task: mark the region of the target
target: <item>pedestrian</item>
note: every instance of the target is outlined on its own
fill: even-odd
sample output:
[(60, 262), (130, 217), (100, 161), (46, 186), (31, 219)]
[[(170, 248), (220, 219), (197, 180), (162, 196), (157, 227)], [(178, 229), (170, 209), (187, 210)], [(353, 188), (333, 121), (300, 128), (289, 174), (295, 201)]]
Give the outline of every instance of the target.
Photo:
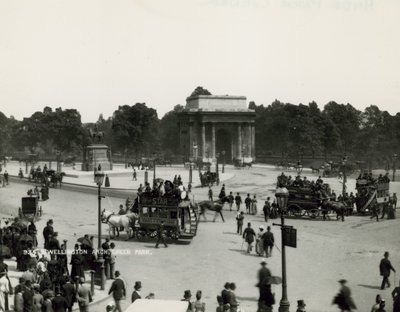
[(242, 232), (244, 220), (244, 213), (242, 210), (241, 212), (237, 214), (236, 218), (237, 222), (237, 234), (243, 235), (242, 234)]
[(72, 312), (72, 310), (76, 297), (76, 291), (75, 286), (71, 281), (71, 279), (67, 277), (66, 282), (62, 287), (62, 292), (67, 302), (67, 310), (68, 312)]
[(379, 220), (379, 207), (377, 203), (376, 202), (372, 204), (371, 210), (371, 214), (370, 219), (376, 218), (377, 223)]
[(222, 219), (223, 222), (225, 222), (224, 219), (222, 212), (223, 204), (221, 201), (217, 201), (214, 203), (215, 213), (214, 217), (213, 222), (215, 222), (217, 216), (220, 215)]
[(271, 228), (269, 225), (267, 228), (267, 232), (264, 233), (262, 238), (263, 238), (264, 245), (264, 249), (266, 253), (266, 257), (271, 257), (274, 244), (274, 236), (272, 232), (271, 233)]
[(187, 301), (188, 303), (188, 307), (186, 311), (189, 312), (194, 312), (193, 307), (193, 303), (190, 301), (192, 296), (190, 290), (185, 290), (184, 293), (183, 299), (180, 300), (183, 301)]
[(341, 287), (338, 294), (335, 296), (332, 304), (337, 304), (339, 308), (342, 312), (345, 311), (352, 311), (352, 309), (356, 309), (356, 307), (352, 298), (350, 288), (346, 285), (347, 281), (344, 279), (342, 279), (338, 281), (341, 285)]
[(251, 213), (254, 215), (258, 214), (257, 213), (257, 202), (256, 195), (254, 195), (252, 200), (251, 201)]
[(40, 312), (42, 311), (42, 307), (44, 302), (44, 298), (42, 294), (40, 293), (40, 289), (39, 285), (34, 285), (33, 289), (34, 293), (33, 298), (33, 312)]
[(252, 245), (255, 240), (256, 233), (255, 232), (251, 227), (251, 223), (249, 222), (247, 227), (244, 231), (243, 233), (243, 237), (247, 243), (248, 245), (247, 249), (247, 253), (250, 253), (252, 250)]
[(115, 245), (113, 242), (110, 245), (109, 254), (110, 260), (110, 279), (114, 279), (115, 275), (115, 270), (116, 256), (114, 251)]
[(225, 188), (225, 184), (223, 184), (220, 192), (218, 197), (220, 198), (218, 199), (224, 199), (226, 197)]
[(50, 218), (46, 224), (45, 228), (43, 230), (44, 244), (44, 248), (48, 250), (48, 244), (52, 235), (54, 234), (53, 222), (52, 218), (51, 220)]
[(249, 214), (251, 213), (251, 201), (250, 194), (248, 193), (246, 198), (245, 199), (246, 213)]
[(77, 289), (77, 299), (79, 307), (79, 311), (82, 312), (89, 312), (89, 305), (92, 301), (92, 295), (91, 290), (87, 287), (83, 285), (84, 282), (84, 278), (80, 277), (82, 278), (79, 278), (79, 285)]
[(259, 298), (258, 302), (264, 303), (260, 305), (264, 306), (270, 306), (274, 303), (272, 303), (271, 295), (271, 283), (270, 285), (271, 274), (270, 270), (266, 267), (267, 263), (265, 259), (263, 259), (260, 263), (261, 267), (258, 272), (258, 282), (255, 286), (259, 288)]
[(230, 291), (228, 296), (229, 300), (230, 310), (228, 311), (233, 312), (237, 312), (240, 304), (237, 300), (235, 292), (236, 288), (236, 284), (234, 283), (230, 283)]
[(135, 300), (140, 299), (141, 299), (141, 293), (140, 293), (142, 289), (142, 286), (141, 281), (136, 281), (134, 286), (134, 290), (131, 296), (131, 302), (133, 303)]
[(306, 312), (306, 310), (305, 309), (306, 305), (304, 301), (305, 300), (298, 300), (297, 303), (297, 308), (296, 312)]
[(379, 305), (379, 308), (375, 311), (380, 312), (386, 312), (385, 307), (385, 301), (386, 300), (382, 299)]
[(400, 284), (399, 282), (399, 286), (394, 288), (394, 289), (391, 294), (393, 299), (393, 312), (400, 312)]
[(271, 206), (269, 201), (270, 199), (270, 197), (267, 197), (267, 201), (266, 199), (263, 209), (264, 216), (265, 222), (268, 222), (268, 220), (271, 210)]
[(120, 278), (120, 272), (116, 270), (115, 275), (115, 279), (112, 284), (108, 293), (110, 295), (111, 293), (115, 302), (115, 307), (113, 311), (123, 312), (122, 311), (121, 305), (121, 301), (126, 295), (125, 282)]
[(66, 312), (68, 308), (68, 304), (66, 298), (61, 294), (61, 290), (57, 287), (56, 294), (52, 301), (53, 307), (54, 312)]
[(72, 253), (71, 258), (70, 265), (71, 263), (71, 278), (73, 279), (77, 276), (84, 278), (84, 272), (83, 268), (84, 262), (85, 261), (81, 251), (78, 244), (75, 244), (74, 252)]
[(381, 219), (383, 219), (388, 212), (388, 206), (389, 206), (386, 198), (385, 196), (384, 201), (382, 207), (382, 214)]
[(25, 281), (25, 285), (23, 291), (22, 298), (23, 296), (23, 311), (26, 312), (32, 312), (33, 308), (33, 299), (34, 293), (32, 289), (32, 284), (30, 280), (26, 280), (28, 281)]
[(224, 288), (221, 292), (221, 297), (223, 305), (229, 304), (229, 298), (230, 284), (231, 283), (227, 282), (224, 284)]
[(164, 223), (162, 220), (158, 227), (157, 232), (157, 240), (155, 248), (159, 248), (159, 244), (162, 242), (167, 249), (168, 246), (165, 241), (164, 224)]
[(264, 253), (264, 244), (262, 236), (263, 236), (264, 232), (264, 226), (261, 225), (259, 228), (259, 232), (257, 233), (256, 246), (256, 253), (260, 256), (262, 256)]
[(230, 194), (228, 196), (228, 202), (230, 207), (230, 211), (232, 211), (232, 206), (234, 201), (234, 197), (231, 191)]
[(208, 199), (211, 201), (213, 201), (213, 192), (211, 187), (210, 185), (208, 192)]
[(133, 181), (137, 181), (137, 173), (134, 167), (133, 169)]
[(380, 275), (384, 277), (383, 278), (381, 285), (381, 289), (383, 290), (387, 284), (388, 287), (390, 287), (389, 276), (390, 276), (390, 272), (391, 270), (395, 272), (397, 271), (393, 268), (393, 267), (389, 259), (389, 253), (387, 250), (384, 254), (384, 258), (381, 261), (379, 267), (380, 271)]
[(379, 309), (380, 303), (382, 299), (380, 295), (381, 294), (377, 294), (376, 296), (375, 303), (372, 307), (371, 310), (371, 312), (375, 312)]
[(235, 200), (237, 211), (241, 210), (240, 209), (240, 206), (242, 202), (241, 196), (240, 196), (238, 191), (236, 197), (235, 195)]
[(191, 193), (192, 187), (192, 185), (189, 181), (188, 186), (188, 193)]
[(36, 247), (37, 247), (38, 243), (37, 242), (37, 230), (35, 225), (33, 219), (32, 219), (29, 224), (27, 230), (28, 235), (29, 235), (32, 237), (33, 241), (33, 246)]
[(205, 303), (201, 300), (202, 296), (202, 291), (200, 290), (199, 289), (196, 293), (196, 300), (193, 304), (194, 312), (205, 312)]
[(6, 185), (9, 185), (9, 176), (7, 170), (5, 170), (4, 174), (4, 178)]
[(9, 285), (9, 281), (7, 278), (6, 273), (7, 272), (3, 271), (1, 272), (0, 273), (0, 311), (6, 311), (6, 297), (10, 291)]

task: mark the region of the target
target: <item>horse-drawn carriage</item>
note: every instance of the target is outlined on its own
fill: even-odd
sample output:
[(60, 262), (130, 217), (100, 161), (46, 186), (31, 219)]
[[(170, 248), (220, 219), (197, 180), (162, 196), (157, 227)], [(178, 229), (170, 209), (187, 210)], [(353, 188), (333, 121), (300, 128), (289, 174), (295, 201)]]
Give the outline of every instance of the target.
[(201, 185), (202, 187), (212, 185), (210, 186), (214, 185), (214, 182), (217, 185), (219, 185), (219, 178), (216, 172), (210, 172), (209, 170), (202, 173), (199, 169), (199, 173)]
[(252, 162), (251, 161), (247, 162), (242, 159), (238, 158), (234, 158), (233, 160), (233, 164), (235, 168), (241, 168), (248, 167), (249, 170), (252, 166)]
[(49, 169), (45, 170), (41, 170), (37, 169), (38, 170), (32, 170), (29, 176), (29, 180), (33, 179), (33, 181), (37, 183), (41, 183), (43, 185), (50, 186), (55, 188), (59, 185), (61, 189), (62, 180), (66, 173), (62, 172), (56, 172), (55, 170)]
[(308, 187), (288, 187), (289, 194), (288, 203), (288, 214), (294, 216), (299, 217), (307, 215), (312, 218), (316, 218), (320, 215), (322, 200), (327, 197), (321, 193), (312, 189)]
[(143, 194), (138, 198), (138, 206), (139, 214), (138, 221), (135, 225), (134, 233), (137, 239), (142, 240), (147, 237), (155, 238), (158, 226), (162, 221), (164, 225), (165, 236), (175, 240), (182, 239), (193, 239), (197, 232), (197, 213), (194, 206), (186, 196), (185, 192), (182, 192), (182, 198), (160, 197), (155, 197)]
[(34, 195), (32, 196), (22, 197), (21, 203), (21, 207), (19, 210), (19, 216), (21, 219), (32, 220), (37, 220), (42, 214), (42, 208), (43, 207), (39, 206), (38, 201), (39, 201), (38, 196)]

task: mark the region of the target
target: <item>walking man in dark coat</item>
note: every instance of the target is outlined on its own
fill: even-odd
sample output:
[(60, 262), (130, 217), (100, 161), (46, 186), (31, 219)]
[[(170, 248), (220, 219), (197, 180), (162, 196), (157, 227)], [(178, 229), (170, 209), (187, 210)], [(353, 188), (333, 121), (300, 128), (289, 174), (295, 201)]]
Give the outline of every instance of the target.
[(240, 210), (240, 206), (242, 202), (241, 195), (240, 197), (239, 192), (237, 192), (237, 195), (235, 197), (235, 201), (237, 209), (238, 212)]
[(162, 220), (159, 226), (158, 225), (157, 234), (157, 240), (155, 248), (160, 248), (158, 247), (160, 243), (163, 243), (165, 247), (169, 247), (168, 246), (165, 241), (164, 226), (164, 224)]
[(234, 201), (234, 197), (231, 191), (230, 194), (228, 196), (228, 200), (230, 208), (230, 211), (232, 211), (232, 206)]
[(46, 227), (43, 230), (44, 243), (44, 247), (45, 249), (49, 249), (48, 246), (48, 244), (52, 235), (54, 234), (53, 224), (53, 220), (51, 218), (47, 223)]
[(247, 194), (247, 197), (245, 199), (246, 213), (249, 214), (250, 214), (250, 209), (251, 201), (250, 194)]
[(256, 233), (255, 232), (251, 227), (251, 223), (249, 221), (248, 226), (244, 231), (243, 233), (243, 237), (248, 244), (247, 251), (247, 253), (250, 253), (252, 250), (252, 245), (255, 240)]
[(267, 258), (268, 257), (272, 256), (272, 251), (274, 244), (274, 236), (272, 232), (271, 233), (271, 228), (269, 225), (267, 228), (267, 232), (264, 233), (262, 237), (263, 239), (264, 245), (264, 249), (266, 253)]
[(388, 258), (389, 258), (389, 252), (386, 251), (384, 254), (384, 257), (381, 261), (379, 266), (380, 270), (380, 275), (384, 277), (383, 278), (381, 285), (381, 289), (383, 290), (387, 284), (388, 288), (389, 287), (391, 286), (389, 280), (390, 272), (391, 270), (395, 272), (396, 272)]
[(110, 295), (111, 293), (115, 302), (115, 306), (114, 311), (117, 311), (122, 312), (121, 303), (120, 304), (121, 300), (126, 296), (125, 282), (120, 278), (120, 272), (116, 270), (115, 274), (115, 278), (117, 279), (114, 280), (108, 293)]
[(76, 292), (75, 285), (71, 283), (71, 279), (69, 278), (68, 277), (66, 282), (62, 287), (62, 292), (67, 302), (67, 311), (70, 312), (71, 312), (76, 298)]
[(263, 210), (265, 221), (266, 222), (268, 222), (269, 214), (270, 216), (271, 206), (269, 201), (270, 199), (270, 197), (267, 197), (267, 200), (265, 202), (265, 206), (264, 204)]

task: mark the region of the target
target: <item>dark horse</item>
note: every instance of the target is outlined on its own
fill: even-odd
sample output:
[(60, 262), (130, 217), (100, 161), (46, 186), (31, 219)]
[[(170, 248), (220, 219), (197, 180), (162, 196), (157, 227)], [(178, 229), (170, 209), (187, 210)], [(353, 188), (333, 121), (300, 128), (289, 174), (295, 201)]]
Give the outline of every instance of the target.
[(347, 207), (343, 202), (324, 200), (323, 201), (321, 205), (321, 208), (327, 212), (332, 211), (336, 213), (336, 217), (338, 221), (341, 217), (342, 221), (344, 221), (344, 217), (348, 208)]

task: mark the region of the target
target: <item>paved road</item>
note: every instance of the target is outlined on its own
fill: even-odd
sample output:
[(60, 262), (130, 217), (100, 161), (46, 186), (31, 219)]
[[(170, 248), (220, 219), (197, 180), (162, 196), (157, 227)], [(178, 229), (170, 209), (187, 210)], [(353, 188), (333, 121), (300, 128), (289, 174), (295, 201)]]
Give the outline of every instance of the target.
[[(307, 304), (307, 311), (338, 311), (330, 302), (339, 288), (338, 279), (347, 278), (359, 311), (368, 311), (377, 293), (381, 293), (388, 303), (388, 311), (391, 309), (389, 290), (381, 291), (377, 288), (380, 284), (378, 265), (384, 251), (389, 249), (393, 265), (400, 270), (400, 254), (398, 238), (400, 234), (399, 219), (374, 223), (367, 217), (348, 217), (345, 222), (289, 219), (287, 223), (298, 228), (298, 249), (288, 248), (287, 253), (288, 279), (288, 294), (293, 310), (297, 299), (304, 299)], [(201, 288), (208, 311), (215, 310), (217, 295), (226, 281), (235, 282), (238, 287), (236, 292), (245, 311), (255, 311), (257, 304), (256, 274), (259, 267), (260, 258), (254, 255), (246, 255), (242, 250), (242, 238), (236, 234), (235, 212), (224, 211), (225, 224), (219, 219), (215, 222), (201, 222), (198, 234), (189, 245), (173, 244), (167, 248), (154, 249), (154, 241), (143, 242), (116, 240), (117, 247), (129, 251), (130, 255), (121, 255), (117, 258), (118, 268), (127, 282), (129, 298), (133, 289), (134, 281), (141, 280), (143, 285), (143, 296), (153, 291), (158, 299), (180, 299), (185, 289), (191, 289), (193, 294)], [(38, 228), (42, 229), (47, 219), (53, 218), (61, 239), (67, 239), (71, 247), (77, 238), (86, 234), (97, 236), (97, 195), (63, 190), (51, 190), (49, 201), (42, 203), (44, 216), (38, 223)], [(259, 207), (266, 196), (271, 196), (278, 171), (262, 168), (247, 170), (231, 170), (236, 176), (226, 182), (226, 191), (241, 192), (243, 197), (246, 192), (256, 193), (259, 200)], [(8, 213), (19, 206), (19, 197), (26, 192), (28, 185), (13, 184), (5, 189), (0, 189), (0, 211)], [(273, 257), (268, 259), (268, 264), (274, 275), (281, 275), (280, 252), (275, 248)], [(108, 197), (102, 201), (104, 208), (117, 210), (118, 205), (124, 200)], [(245, 222), (250, 222), (256, 228), (265, 223), (261, 215), (253, 216), (246, 216)], [(195, 188), (194, 192), (197, 199), (205, 199), (208, 189)], [(336, 179), (328, 179), (335, 190), (341, 190), (341, 185)], [(272, 290), (276, 293), (277, 307), (281, 294), (280, 286), (274, 286)], [(273, 227), (277, 243), (280, 247), (280, 237), (278, 229)], [(213, 213), (208, 213), (207, 218), (212, 221)], [(219, 187), (214, 187), (214, 194), (219, 193)], [(104, 311), (104, 308), (97, 308), (92, 311)], [(399, 184), (393, 184), (394, 189), (399, 189)]]

